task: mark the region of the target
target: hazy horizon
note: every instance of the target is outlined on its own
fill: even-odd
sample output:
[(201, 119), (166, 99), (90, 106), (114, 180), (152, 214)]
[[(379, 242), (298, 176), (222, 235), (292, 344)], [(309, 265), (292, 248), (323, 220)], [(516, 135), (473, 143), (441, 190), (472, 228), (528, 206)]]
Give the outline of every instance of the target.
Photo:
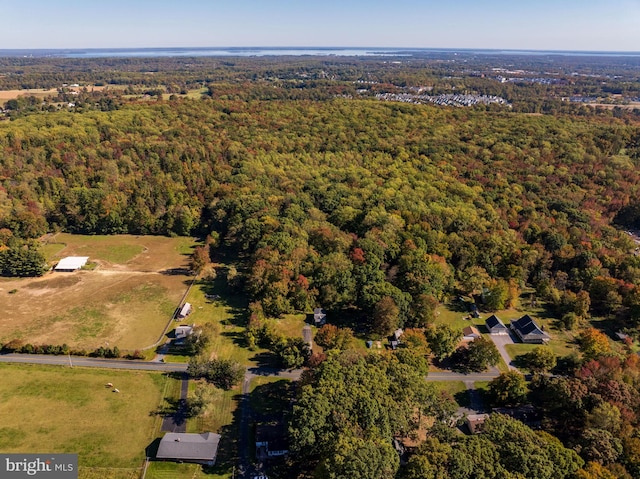
[(534, 3), (518, 3), (505, 0), (460, 0), (454, 4), (424, 0), (397, 0), (392, 3), (373, 3), (360, 0), (304, 3), (293, 0), (237, 0), (233, 2), (207, 2), (199, 0), (142, 0), (134, 1), (114, 0), (108, 4), (71, 0), (52, 2), (48, 0), (10, 0), (3, 10), (3, 27), (0, 31), (0, 50), (28, 49), (213, 48), (320, 48), (467, 49), (545, 51), (635, 52), (640, 50), (640, 0), (611, 0), (607, 2), (592, 0), (539, 1)]

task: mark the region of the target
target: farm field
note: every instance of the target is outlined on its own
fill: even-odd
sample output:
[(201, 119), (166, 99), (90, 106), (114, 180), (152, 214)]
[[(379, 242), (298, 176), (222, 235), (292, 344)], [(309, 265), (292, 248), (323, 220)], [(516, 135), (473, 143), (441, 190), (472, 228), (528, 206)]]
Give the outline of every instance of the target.
[[(58, 94), (58, 88), (53, 88), (49, 89), (24, 89), (0, 90), (0, 101), (5, 101), (17, 98), (21, 96), (34, 96), (38, 98), (43, 98)], [(111, 86), (95, 86), (87, 85), (86, 88), (89, 92), (94, 91), (101, 91), (107, 89), (120, 89), (119, 86), (109, 85)], [(85, 86), (70, 88), (70, 90), (79, 90), (85, 87)]]
[(91, 349), (101, 346), (117, 346), (122, 350), (140, 349), (154, 344), (183, 296), (191, 279), (186, 273), (188, 257), (194, 244), (194, 239), (127, 235), (105, 236), (91, 236), (59, 234), (47, 237), (43, 249), (48, 261), (53, 264), (62, 257), (74, 255), (88, 256), (96, 268), (68, 273), (50, 272), (39, 278), (7, 279), (0, 281), (0, 326), (0, 342), (5, 343), (13, 339), (20, 339), (33, 344), (67, 344), (72, 347)]
[[(3, 419), (0, 428), (0, 450), (7, 453), (39, 451), (79, 454), (80, 478), (126, 479), (139, 477), (145, 457), (145, 450), (159, 434), (161, 418), (150, 413), (158, 407), (172, 379), (157, 373), (28, 365), (0, 364), (0, 373), (3, 379), (0, 385), (0, 415)], [(110, 382), (121, 391), (118, 395), (105, 385)]]

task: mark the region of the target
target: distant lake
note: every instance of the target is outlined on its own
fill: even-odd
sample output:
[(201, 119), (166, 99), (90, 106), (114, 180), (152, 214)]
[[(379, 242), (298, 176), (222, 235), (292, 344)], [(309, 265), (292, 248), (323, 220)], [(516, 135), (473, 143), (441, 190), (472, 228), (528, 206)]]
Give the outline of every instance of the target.
[(73, 58), (141, 57), (254, 57), (277, 56), (342, 56), (346, 57), (361, 56), (421, 56), (433, 54), (449, 54), (504, 55), (551, 56), (555, 55), (566, 56), (627, 57), (640, 57), (640, 52), (607, 52), (585, 51), (515, 50), (459, 49), (405, 48), (396, 48), (374, 47), (367, 48), (333, 47), (319, 47), (315, 48), (301, 47), (272, 47), (266, 48), (258, 47), (254, 48), (246, 47), (201, 47), (196, 48), (125, 48), (103, 49), (28, 49), (16, 50), (0, 49), (0, 57), (50, 57)]

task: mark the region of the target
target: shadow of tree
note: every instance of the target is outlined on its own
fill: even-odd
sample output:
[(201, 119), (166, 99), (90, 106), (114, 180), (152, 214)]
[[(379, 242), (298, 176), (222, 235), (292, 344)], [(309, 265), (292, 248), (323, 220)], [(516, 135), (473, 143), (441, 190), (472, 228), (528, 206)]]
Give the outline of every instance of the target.
[[(278, 358), (274, 353), (268, 352), (259, 352), (249, 359), (255, 362), (258, 368), (276, 369), (281, 367), (281, 364)], [(260, 374), (259, 372), (256, 374)]]
[(281, 379), (275, 382), (265, 384), (257, 386), (251, 393), (250, 400), (252, 409), (255, 414), (261, 416), (260, 420), (271, 420), (281, 418), (283, 411), (287, 410), (293, 397), (294, 389), (290, 380)]
[(470, 405), (470, 395), (468, 390), (464, 390), (462, 391), (456, 392), (453, 396), (454, 400), (462, 407), (469, 407)]

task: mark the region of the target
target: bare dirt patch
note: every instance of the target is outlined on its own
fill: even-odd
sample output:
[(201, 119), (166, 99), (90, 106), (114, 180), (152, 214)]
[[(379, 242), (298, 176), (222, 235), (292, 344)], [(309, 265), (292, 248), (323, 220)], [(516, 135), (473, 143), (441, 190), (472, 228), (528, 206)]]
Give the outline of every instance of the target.
[(51, 272), (40, 278), (9, 279), (0, 282), (0, 344), (16, 338), (35, 344), (62, 344), (89, 349), (107, 345), (129, 350), (142, 348), (155, 343), (183, 296), (191, 277), (183, 274), (169, 275), (160, 273), (165, 270), (185, 268), (189, 257), (185, 254), (193, 243), (193, 239), (121, 235), (99, 237), (61, 234), (48, 238), (49, 242), (65, 244), (50, 260), (54, 262), (61, 257), (77, 254), (86, 254), (99, 265), (95, 270), (66, 273)]

